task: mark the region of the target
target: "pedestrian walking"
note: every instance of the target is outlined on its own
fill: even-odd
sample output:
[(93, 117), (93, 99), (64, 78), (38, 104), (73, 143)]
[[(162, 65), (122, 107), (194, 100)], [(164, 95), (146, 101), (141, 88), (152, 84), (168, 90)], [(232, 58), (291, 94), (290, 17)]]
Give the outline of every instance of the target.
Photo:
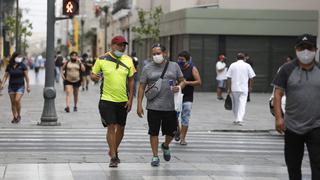
[[(146, 94), (147, 100), (147, 115), (151, 147), (153, 155), (151, 163), (151, 166), (159, 166), (160, 162), (158, 155), (158, 145), (159, 141), (158, 137), (160, 128), (161, 126), (162, 133), (165, 137), (165, 142), (161, 144), (164, 160), (170, 161), (171, 155), (169, 146), (177, 129), (177, 116), (174, 105), (174, 93), (179, 92), (179, 88), (183, 90), (184, 84), (184, 78), (179, 66), (176, 62), (169, 61), (166, 51), (166, 48), (160, 44), (156, 44), (152, 46), (153, 60), (143, 68), (140, 78), (140, 82), (137, 103), (137, 113), (139, 117), (143, 117), (144, 113), (142, 105), (143, 96)], [(172, 85), (168, 83), (172, 81)]]
[[(252, 69), (253, 67), (253, 62), (249, 55), (247, 53), (243, 54), (245, 55), (245, 62), (249, 64), (251, 67)], [(247, 97), (247, 102), (250, 102), (251, 100), (250, 96), (250, 92), (249, 90)], [(250, 82), (248, 82), (248, 85), (250, 85)]]
[(245, 57), (243, 53), (238, 53), (237, 56), (237, 61), (231, 64), (227, 72), (228, 82), (228, 92), (229, 96), (231, 93), (232, 101), (232, 110), (234, 114), (235, 118), (234, 124), (242, 126), (243, 124), (243, 119), (245, 114), (247, 99), (248, 92), (252, 92), (253, 83), (253, 79), (256, 75), (252, 68), (249, 64), (244, 62)]
[(216, 64), (216, 71), (217, 77), (216, 75), (217, 85), (217, 99), (220, 100), (224, 100), (222, 93), (226, 90), (227, 80), (227, 75), (226, 77), (227, 71), (227, 66), (225, 60), (226, 62), (226, 57), (223, 53), (218, 56), (218, 60)]
[[(124, 54), (126, 47), (128, 44), (125, 38), (121, 36), (115, 36), (111, 41), (111, 50), (97, 59), (92, 69), (92, 80), (98, 81), (102, 78), (101, 93), (99, 105), (99, 110), (101, 117), (102, 124), (107, 130), (106, 138), (109, 148), (109, 154), (110, 158), (109, 167), (117, 167), (120, 162), (118, 154), (118, 149), (124, 135), (124, 131), (126, 123), (127, 115), (131, 110), (133, 98), (134, 78), (135, 69), (132, 60), (129, 56)], [(99, 77), (102, 71), (103, 77)]]
[(34, 64), (34, 68), (36, 81), (37, 83), (39, 80), (38, 76), (39, 78), (39, 73), (41, 65), (42, 57), (41, 55), (40, 55), (36, 57)]
[(93, 64), (93, 63), (89, 57), (87, 53), (84, 53), (82, 56), (82, 63), (84, 64), (85, 68), (85, 70), (82, 75), (82, 91), (88, 90), (89, 89), (90, 79), (91, 72)]
[(9, 79), (8, 92), (10, 97), (12, 114), (13, 116), (11, 123), (19, 123), (21, 120), (21, 100), (26, 88), (28, 93), (30, 93), (30, 87), (29, 83), (28, 70), (26, 66), (23, 62), (23, 58), (21, 54), (16, 52), (14, 53), (13, 53), (6, 68), (5, 72), (0, 89), (1, 90), (3, 89), (6, 82), (9, 77)]
[(180, 117), (181, 121), (181, 129), (178, 121), (178, 127), (176, 128), (180, 129), (176, 132), (180, 132), (180, 137), (178, 138), (175, 137), (175, 140), (180, 140), (180, 145), (187, 145), (186, 138), (187, 130), (188, 132), (189, 122), (191, 117), (191, 113), (193, 101), (194, 87), (196, 86), (200, 86), (201, 84), (201, 80), (199, 72), (194, 64), (190, 62), (190, 53), (186, 51), (183, 51), (178, 54), (178, 64), (180, 67), (182, 71), (185, 81), (185, 86), (183, 90), (182, 89), (183, 96), (183, 100), (182, 109)]
[(60, 71), (61, 67), (63, 66), (63, 62), (64, 60), (63, 56), (62, 56), (60, 51), (58, 51), (55, 59), (55, 79), (56, 83), (59, 83), (60, 81), (60, 76), (61, 78)]
[(79, 93), (79, 88), (81, 85), (81, 72), (85, 71), (85, 68), (80, 59), (77, 52), (73, 51), (70, 54), (70, 61), (65, 62), (61, 68), (61, 76), (64, 81), (65, 90), (66, 94), (66, 106), (64, 110), (68, 113), (70, 112), (70, 100), (71, 94), (73, 94), (74, 100), (74, 106), (73, 111), (75, 112), (79, 111), (77, 106)]
[[(295, 48), (297, 59), (283, 65), (279, 72), (277, 74), (273, 82), (275, 88), (274, 99), (275, 121), (276, 130), (285, 136), (284, 155), (290, 180), (302, 180), (301, 166), (304, 153), (305, 143), (307, 148), (309, 156), (311, 169), (311, 174), (312, 180), (320, 180), (320, 113), (319, 109), (320, 105), (320, 96), (319, 92), (320, 88), (320, 65), (315, 62), (316, 49), (316, 37), (309, 34), (304, 34), (298, 38)], [(281, 112), (281, 100), (284, 93), (286, 96), (285, 114), (283, 118)]]
[(137, 88), (139, 87), (137, 87), (139, 83), (139, 76), (138, 78), (139, 66), (138, 68), (139, 62), (137, 55), (136, 57), (136, 52), (133, 51), (131, 54), (131, 57), (133, 61), (134, 66), (136, 70), (136, 73), (134, 75), (134, 81), (135, 79), (134, 84), (134, 96), (136, 96), (137, 92)]

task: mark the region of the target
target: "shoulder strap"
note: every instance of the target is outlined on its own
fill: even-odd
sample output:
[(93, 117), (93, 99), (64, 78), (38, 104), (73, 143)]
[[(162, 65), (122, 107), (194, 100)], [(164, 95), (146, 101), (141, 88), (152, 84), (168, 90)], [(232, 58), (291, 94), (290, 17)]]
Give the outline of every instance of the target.
[(167, 61), (163, 71), (160, 77), (162, 79), (163, 79), (163, 75), (164, 76), (166, 72), (168, 67), (169, 61)]
[(119, 65), (123, 66), (124, 67), (129, 70), (130, 70), (130, 68), (122, 62), (120, 60), (116, 59), (109, 55), (107, 55), (99, 57), (99, 59), (107, 60), (113, 62), (117, 64), (117, 69)]

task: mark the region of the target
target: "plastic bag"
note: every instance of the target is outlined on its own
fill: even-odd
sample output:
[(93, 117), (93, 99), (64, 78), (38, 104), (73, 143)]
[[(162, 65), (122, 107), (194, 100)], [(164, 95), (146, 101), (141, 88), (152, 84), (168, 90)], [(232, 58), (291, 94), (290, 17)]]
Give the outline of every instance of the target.
[(224, 106), (226, 110), (232, 110), (232, 101), (230, 95), (227, 95)]
[(183, 97), (184, 93), (183, 95), (181, 89), (179, 86), (179, 90), (178, 92), (174, 94), (174, 99), (175, 111), (180, 112), (182, 111)]

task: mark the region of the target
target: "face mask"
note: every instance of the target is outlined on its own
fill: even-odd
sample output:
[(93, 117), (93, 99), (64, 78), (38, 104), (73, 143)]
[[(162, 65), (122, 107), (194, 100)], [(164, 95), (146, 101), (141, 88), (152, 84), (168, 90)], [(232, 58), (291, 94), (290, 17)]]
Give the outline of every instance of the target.
[(178, 59), (178, 65), (181, 67), (185, 67), (183, 66), (187, 63), (185, 61), (179, 60)]
[(75, 58), (71, 58), (71, 61), (74, 62), (78, 59)]
[(117, 57), (121, 57), (124, 53), (117, 50), (115, 52), (114, 50), (114, 55)]
[(159, 54), (161, 55), (157, 55), (153, 56), (153, 61), (158, 64), (162, 63), (164, 60), (164, 59), (163, 55)]
[(16, 63), (21, 63), (23, 59), (22, 57), (16, 57), (15, 60)]
[(302, 64), (309, 64), (314, 60), (316, 52), (307, 50), (306, 48), (305, 50), (301, 51), (296, 51), (296, 54), (299, 60)]

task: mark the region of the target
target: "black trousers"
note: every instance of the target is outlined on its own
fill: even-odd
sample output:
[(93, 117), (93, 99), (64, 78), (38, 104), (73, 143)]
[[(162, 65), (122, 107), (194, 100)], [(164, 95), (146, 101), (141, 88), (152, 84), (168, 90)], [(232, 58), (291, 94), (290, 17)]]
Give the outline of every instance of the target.
[(304, 144), (306, 144), (309, 156), (311, 169), (312, 180), (320, 180), (320, 128), (317, 128), (303, 135), (297, 134), (289, 130), (286, 130), (285, 135), (285, 160), (287, 167), (290, 180), (302, 180), (302, 176), (301, 169), (302, 161), (304, 154)]

